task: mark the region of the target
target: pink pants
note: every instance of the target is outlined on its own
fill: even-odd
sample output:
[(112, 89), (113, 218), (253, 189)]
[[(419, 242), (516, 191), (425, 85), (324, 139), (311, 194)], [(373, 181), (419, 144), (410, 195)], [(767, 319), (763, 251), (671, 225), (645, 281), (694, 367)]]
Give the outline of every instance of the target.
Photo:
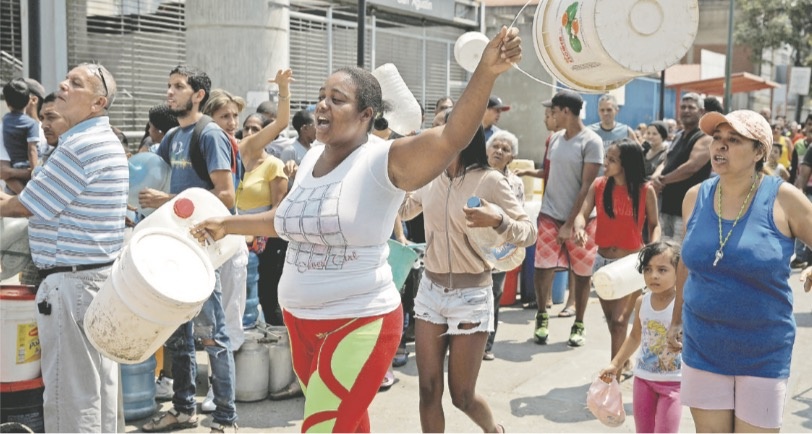
[(661, 382), (645, 380), (635, 377), (633, 392), (633, 405), (636, 430), (639, 433), (678, 433), (681, 416), (680, 389), (680, 382)]

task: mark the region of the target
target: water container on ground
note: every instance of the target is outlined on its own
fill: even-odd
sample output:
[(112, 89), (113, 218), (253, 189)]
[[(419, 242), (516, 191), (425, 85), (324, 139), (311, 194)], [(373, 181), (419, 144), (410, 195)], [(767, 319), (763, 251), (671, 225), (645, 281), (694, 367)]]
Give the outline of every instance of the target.
[(534, 244), (526, 248), (526, 255), (521, 270), (520, 286), (521, 300), (524, 303), (528, 303), (535, 300), (535, 285), (534, 281), (535, 269), (534, 263), (535, 259), (535, 244)]
[(153, 415), (157, 410), (157, 404), (155, 400), (156, 390), (155, 376), (154, 375), (157, 364), (156, 357), (153, 355), (143, 362), (135, 364), (120, 364), (124, 415), (125, 421), (130, 421), (147, 418)]
[(250, 402), (262, 400), (268, 398), (270, 378), (270, 358), (269, 345), (271, 341), (266, 338), (266, 334), (259, 330), (250, 330), (245, 332), (245, 341), (238, 351), (234, 353), (236, 380), (235, 389), (235, 400), (242, 402)]
[(0, 330), (0, 381), (5, 383), (31, 380), (39, 377), (41, 373), (40, 366), (40, 346), (38, 334), (37, 319), (38, 314), (35, 299), (35, 290), (33, 286), (19, 285), (1, 285), (0, 290), (0, 322), (2, 326)]
[(567, 296), (569, 271), (567, 270), (560, 270), (555, 272), (555, 274), (552, 286), (552, 302), (555, 304), (560, 304), (565, 302)]
[(242, 320), (243, 328), (248, 329), (255, 327), (258, 319), (259, 313), (258, 307), (259, 303), (258, 291), (259, 273), (259, 258), (257, 254), (253, 252), (249, 252), (247, 269), (246, 290), (246, 305)]
[(544, 67), (559, 81), (573, 89), (586, 92), (604, 92), (620, 87), (635, 77), (657, 73), (678, 62), (692, 46), (697, 33), (699, 20), (698, 0), (675, 1), (671, 0), (618, 0), (610, 1), (588, 0), (549, 0), (539, 2), (533, 22), (533, 40), (537, 55)]
[(275, 393), (284, 389), (293, 382), (296, 378), (293, 368), (289, 336), (286, 327), (282, 326), (271, 326), (263, 323), (259, 328), (266, 331), (266, 337), (272, 341), (269, 344), (269, 356), (270, 360), (269, 369), (269, 393)]
[(89, 306), (85, 316), (84, 328), (91, 344), (108, 357), (120, 363), (140, 363), (152, 355), (180, 325), (194, 318), (213, 291), (215, 282), (214, 270), (204, 251), (196, 246), (194, 240), (169, 229), (149, 228), (136, 233), (113, 265), (111, 275)]
[(35, 432), (40, 433), (44, 432), (43, 398), (44, 385), (41, 376), (31, 380), (1, 383), (0, 386), (0, 423), (18, 423), (26, 426)]
[(516, 268), (506, 273), (503, 291), (501, 299), (499, 302), (501, 306), (510, 306), (514, 304), (515, 305), (519, 278), (521, 267)]

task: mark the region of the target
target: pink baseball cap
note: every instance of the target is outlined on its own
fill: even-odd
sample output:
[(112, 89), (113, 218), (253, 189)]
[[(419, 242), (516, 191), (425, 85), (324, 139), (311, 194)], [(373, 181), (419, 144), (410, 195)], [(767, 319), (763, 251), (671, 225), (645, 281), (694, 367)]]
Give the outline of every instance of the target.
[(736, 110), (726, 115), (716, 112), (711, 112), (704, 115), (699, 122), (699, 128), (705, 133), (712, 136), (714, 131), (721, 123), (727, 123), (738, 133), (744, 137), (765, 144), (768, 150), (773, 145), (773, 133), (769, 124), (762, 115), (750, 110)]

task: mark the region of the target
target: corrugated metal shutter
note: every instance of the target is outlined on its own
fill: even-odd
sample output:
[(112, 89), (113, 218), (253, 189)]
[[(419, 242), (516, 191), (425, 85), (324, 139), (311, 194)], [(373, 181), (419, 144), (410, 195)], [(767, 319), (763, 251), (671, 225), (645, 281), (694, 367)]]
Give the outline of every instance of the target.
[(165, 101), (166, 84), (170, 70), (186, 60), (186, 47), (184, 5), (183, 1), (137, 0), (67, 0), (67, 33), (68, 63), (71, 67), (84, 62), (98, 62), (108, 68), (116, 79), (118, 88), (116, 99), (110, 110), (111, 124), (125, 131), (143, 131), (148, 119), (148, 108)]
[(23, 66), (20, 0), (0, 0), (0, 87), (13, 78), (22, 76)]
[[(456, 100), (467, 82), (468, 75), (453, 59), (453, 44), (464, 29), (428, 24), (424, 27), (404, 24), (378, 18), (373, 26), (371, 16), (367, 23), (365, 63), (371, 69), (386, 63), (394, 63), (407, 85), (426, 110), (425, 126), (430, 126), (435, 102), (442, 96), (450, 95)], [(296, 111), (316, 102), (319, 89), (330, 72), (342, 67), (356, 65), (356, 43), (357, 25), (355, 21), (356, 7), (334, 5), (330, 14), (327, 1), (315, 4), (311, 1), (300, 1), (292, 0), (290, 26), (290, 64), (297, 79), (292, 86), (293, 99), (292, 110)], [(372, 40), (375, 41), (373, 66), (372, 61)]]

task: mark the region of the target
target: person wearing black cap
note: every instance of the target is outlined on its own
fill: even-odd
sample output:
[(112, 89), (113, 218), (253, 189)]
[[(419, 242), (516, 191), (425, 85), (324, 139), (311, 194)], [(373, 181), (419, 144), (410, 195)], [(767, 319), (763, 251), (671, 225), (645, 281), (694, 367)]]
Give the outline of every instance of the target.
[(501, 113), (510, 110), (510, 106), (503, 103), (500, 97), (491, 95), (488, 101), (487, 110), (486, 110), (482, 120), (482, 125), (486, 141), (490, 138), (493, 133), (500, 130), (500, 128), (496, 126), (500, 118)]
[(550, 167), (548, 177), (550, 187), (545, 188), (541, 211), (538, 220), (538, 237), (535, 260), (535, 287), (538, 306), (534, 331), (534, 341), (539, 344), (546, 344), (548, 337), (549, 317), (545, 303), (550, 293), (555, 272), (562, 269), (572, 270), (575, 283), (575, 318), (568, 344), (575, 347), (585, 344), (583, 319), (589, 295), (592, 272), (598, 246), (594, 243), (595, 219), (591, 217), (585, 227), (589, 239), (584, 247), (574, 242), (573, 225), (589, 189), (603, 163), (604, 155), (603, 141), (594, 131), (585, 127), (579, 116), (584, 102), (579, 94), (569, 90), (562, 90), (553, 97), (551, 112), (557, 126), (564, 129), (552, 135), (549, 148)]

